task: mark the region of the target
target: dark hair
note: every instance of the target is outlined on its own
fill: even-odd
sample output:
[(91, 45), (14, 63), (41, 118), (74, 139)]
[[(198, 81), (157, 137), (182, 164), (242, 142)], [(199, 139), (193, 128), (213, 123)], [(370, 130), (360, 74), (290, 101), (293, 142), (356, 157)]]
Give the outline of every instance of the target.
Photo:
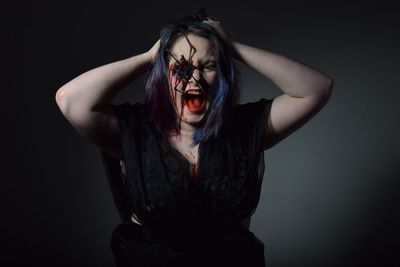
[(179, 128), (177, 124), (177, 115), (173, 105), (170, 99), (167, 65), (169, 61), (169, 55), (168, 50), (177, 38), (189, 33), (202, 37), (207, 38), (211, 43), (217, 67), (217, 84), (216, 89), (211, 93), (210, 104), (204, 118), (205, 120), (201, 127), (197, 128), (193, 136), (193, 144), (197, 144), (202, 141), (208, 140), (212, 136), (217, 136), (224, 124), (228, 124), (231, 117), (233, 106), (237, 104), (239, 93), (238, 84), (239, 76), (233, 57), (233, 52), (232, 48), (214, 28), (208, 24), (203, 22), (208, 18), (204, 9), (201, 9), (192, 16), (186, 16), (172, 22), (163, 27), (160, 33), (160, 46), (158, 54), (150, 71), (146, 86), (145, 107), (151, 121), (165, 133), (174, 131), (179, 134)]

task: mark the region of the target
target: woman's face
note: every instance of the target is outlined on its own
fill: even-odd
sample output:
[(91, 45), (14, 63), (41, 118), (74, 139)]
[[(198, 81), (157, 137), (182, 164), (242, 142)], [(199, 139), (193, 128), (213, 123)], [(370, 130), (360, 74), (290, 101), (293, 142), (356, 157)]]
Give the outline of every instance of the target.
[(175, 106), (178, 117), (181, 116), (181, 123), (186, 123), (192, 125), (198, 124), (203, 118), (209, 107), (210, 97), (211, 90), (215, 90), (217, 79), (217, 69), (211, 43), (208, 39), (191, 34), (184, 36), (180, 36), (172, 45), (170, 51), (173, 56), (170, 56), (168, 62), (169, 69), (168, 70), (170, 92), (171, 100)]

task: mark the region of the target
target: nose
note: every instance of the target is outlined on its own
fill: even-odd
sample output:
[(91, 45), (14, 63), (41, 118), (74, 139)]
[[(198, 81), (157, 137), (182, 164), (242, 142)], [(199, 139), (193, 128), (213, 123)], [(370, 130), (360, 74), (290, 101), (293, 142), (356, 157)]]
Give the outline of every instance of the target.
[(189, 83), (192, 84), (197, 84), (197, 82), (200, 82), (201, 77), (201, 73), (199, 69), (195, 67), (194, 67), (192, 75), (189, 80)]

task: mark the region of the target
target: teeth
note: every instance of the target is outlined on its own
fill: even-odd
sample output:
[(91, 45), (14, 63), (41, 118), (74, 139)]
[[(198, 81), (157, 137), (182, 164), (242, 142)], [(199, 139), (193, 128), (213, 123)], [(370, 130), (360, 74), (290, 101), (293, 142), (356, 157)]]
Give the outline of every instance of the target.
[(201, 95), (200, 94), (202, 93), (199, 91), (188, 91), (187, 94)]

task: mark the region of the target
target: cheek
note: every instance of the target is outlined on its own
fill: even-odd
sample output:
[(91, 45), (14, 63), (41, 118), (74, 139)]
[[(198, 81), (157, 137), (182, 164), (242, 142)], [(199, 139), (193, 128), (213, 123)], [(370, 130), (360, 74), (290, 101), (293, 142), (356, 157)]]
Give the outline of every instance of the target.
[(209, 73), (204, 76), (205, 79), (209, 86), (215, 86), (216, 84), (218, 79), (217, 74), (216, 72), (212, 73)]

